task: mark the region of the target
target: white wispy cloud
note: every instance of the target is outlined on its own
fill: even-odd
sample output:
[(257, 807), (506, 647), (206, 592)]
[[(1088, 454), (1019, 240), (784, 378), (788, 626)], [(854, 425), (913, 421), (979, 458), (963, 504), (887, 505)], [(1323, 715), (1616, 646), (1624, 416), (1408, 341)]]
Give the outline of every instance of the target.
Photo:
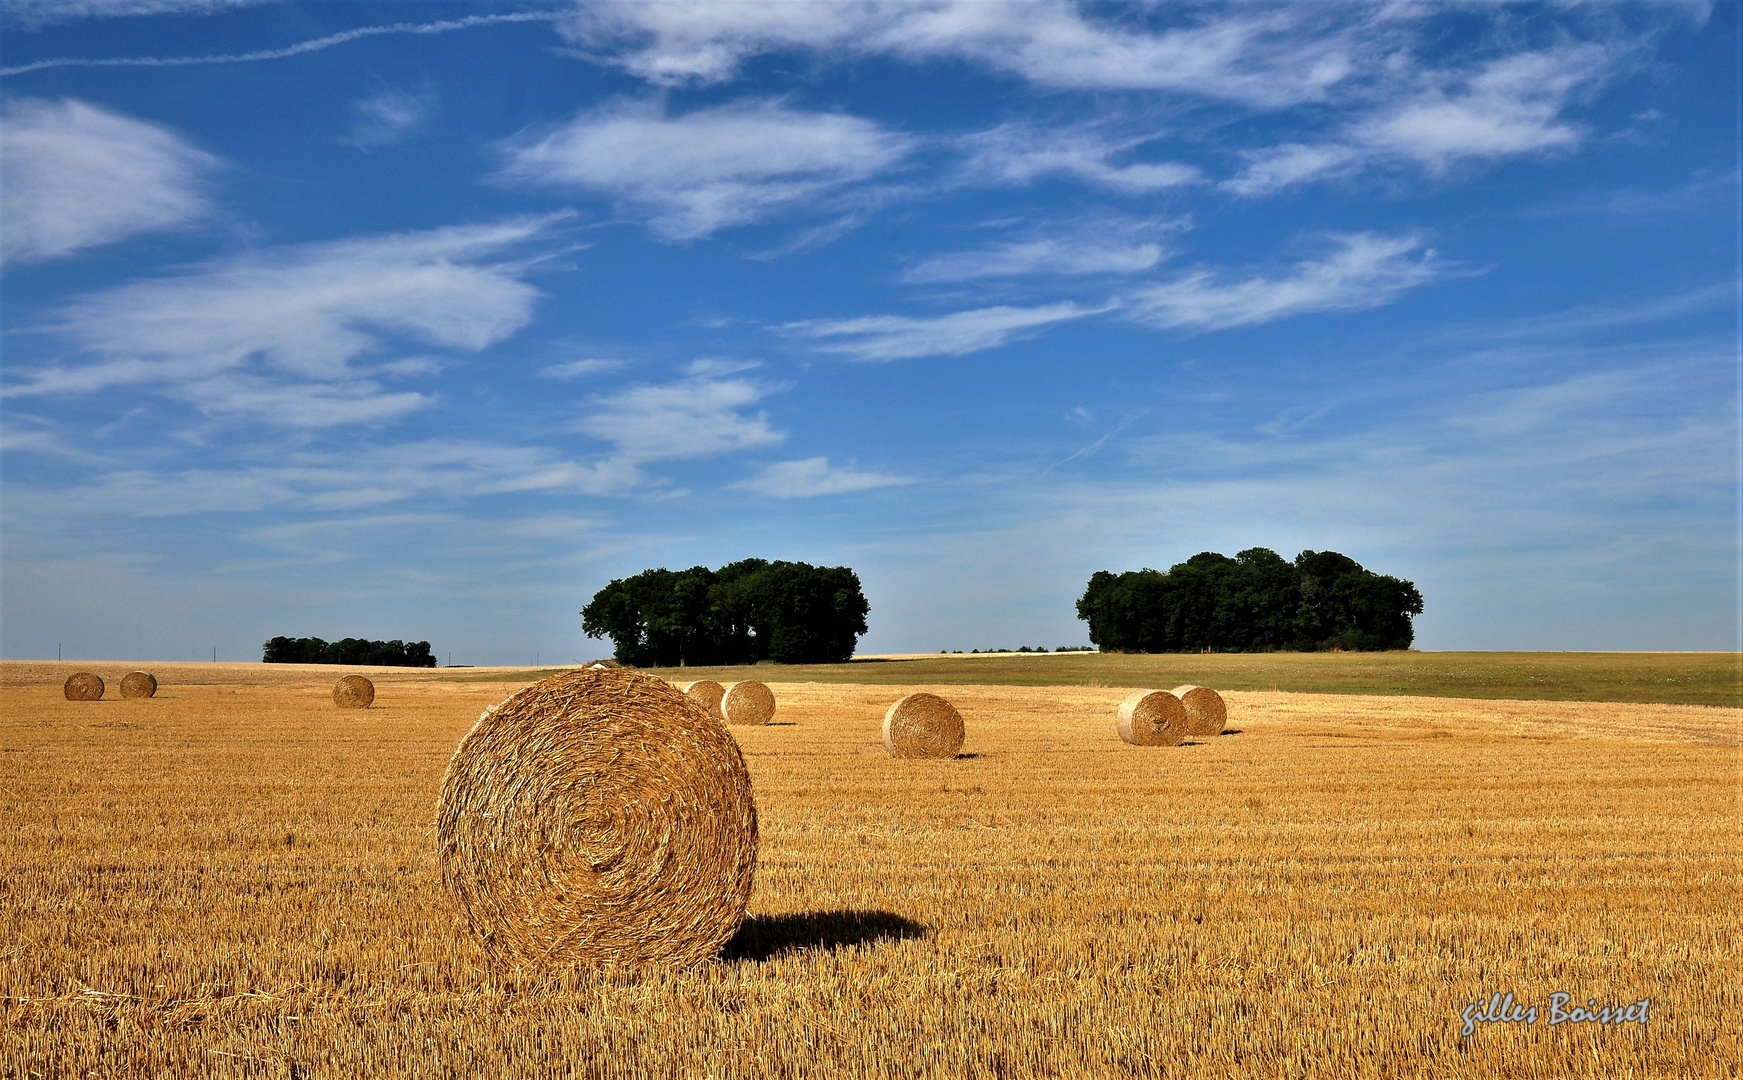
[(426, 85), (417, 91), (383, 89), (352, 104), (353, 121), (342, 142), (364, 149), (391, 144), (408, 137), (424, 127), (438, 109), (438, 99), (433, 86)]
[(654, 461), (705, 458), (779, 443), (786, 435), (773, 427), (765, 411), (749, 411), (776, 389), (751, 379), (731, 377), (731, 372), (744, 370), (714, 360), (691, 365), (688, 376), (670, 383), (634, 385), (616, 393), (592, 398), (587, 413), (574, 424), (575, 430), (612, 445), (610, 460), (628, 471)]
[(1167, 255), (1168, 249), (1157, 237), (1186, 226), (1184, 221), (1143, 221), (1121, 218), (1069, 222), (1024, 232), (1015, 238), (969, 250), (943, 253), (923, 259), (904, 273), (901, 280), (916, 284), (955, 283), (996, 277), (1128, 275), (1151, 270)]
[(1054, 129), (1022, 121), (962, 138), (961, 146), (967, 156), (963, 169), (967, 179), (983, 183), (1022, 185), (1046, 178), (1067, 177), (1123, 194), (1133, 195), (1148, 194), (1197, 182), (1201, 174), (1197, 167), (1175, 162), (1129, 161), (1121, 165), (1115, 162), (1156, 137), (1110, 141), (1093, 128)]
[(431, 361), (422, 355), (386, 357), (372, 367), (364, 362), (407, 344), (475, 352), (508, 337), (529, 321), (540, 293), (521, 278), (536, 259), (529, 245), (546, 241), (563, 215), (265, 250), (214, 260), (186, 274), (138, 282), (82, 298), (65, 307), (57, 332), (75, 347), (74, 356), (38, 370), (14, 370), (4, 393), (11, 397), (92, 392), (123, 385), (150, 386), (212, 414), (244, 414), (299, 427), (384, 419), (428, 402), (420, 393), (382, 391), (379, 380), (427, 371)]
[(1412, 73), (1415, 81), (1428, 84), (1393, 96), (1323, 141), (1294, 141), (1247, 153), (1245, 169), (1222, 186), (1237, 195), (1263, 195), (1303, 182), (1347, 176), (1376, 167), (1411, 167), (1429, 175), (1442, 175), (1459, 164), (1574, 149), (1586, 138), (1586, 131), (1565, 116), (1568, 105), (1609, 78), (1627, 54), (1624, 49), (1586, 42), (1498, 57), (1474, 68)]
[(622, 369), (627, 364), (622, 360), (606, 358), (583, 358), (542, 367), (537, 373), (539, 377), (560, 380), (569, 380), (595, 374), (602, 374)]
[(522, 136), (505, 144), (504, 180), (534, 185), (595, 191), (616, 199), (668, 240), (693, 240), (725, 227), (756, 222), (870, 178), (898, 164), (914, 147), (911, 138), (852, 115), (800, 111), (774, 100), (754, 100), (670, 116), (659, 102), (621, 102), (583, 113), (552, 131)]
[(837, 320), (813, 320), (784, 324), (780, 329), (789, 334), (818, 341), (820, 350), (862, 361), (882, 361), (925, 356), (957, 356), (993, 348), (1028, 336), (1046, 326), (1104, 312), (1111, 308), (1086, 308), (1070, 301), (1029, 308), (998, 306), (962, 311), (936, 317), (870, 316)]
[(461, 439), (438, 439), (331, 451), (289, 450), (276, 454), (273, 463), (253, 463), (230, 468), (199, 468), (175, 471), (117, 470), (63, 492), (67, 511), (105, 516), (117, 513), (153, 517), (211, 513), (248, 513), (273, 508), (337, 511), (378, 508), (412, 500), (447, 502), (515, 492), (618, 494), (634, 486), (639, 480), (630, 467), (615, 461), (579, 462), (545, 448)]
[(836, 494), (911, 483), (908, 478), (842, 467), (830, 467), (826, 456), (775, 463), (766, 466), (749, 479), (731, 486), (774, 498), (787, 499)]
[(0, 201), (0, 226), (5, 260), (16, 262), (52, 259), (137, 234), (186, 226), (211, 212), (205, 193), (205, 176), (221, 163), (168, 129), (80, 101), (13, 98), (6, 102), (0, 133), (0, 168), (3, 172), (4, 199)]
[(1092, 18), (1081, 5), (1060, 0), (1011, 4), (956, 0), (764, 3), (711, 0), (670, 0), (647, 3), (584, 2), (557, 29), (592, 57), (614, 63), (655, 84), (672, 85), (728, 80), (750, 56), (801, 49), (830, 55), (887, 55), (910, 61), (959, 58), (1024, 78), (1044, 87), (1076, 89), (1168, 90), (1273, 107), (1321, 99), (1380, 46), (1371, 39), (1384, 34), (1387, 14), (1340, 8), (1333, 14), (1309, 6), (1192, 10), (1181, 25), (1153, 31), (1138, 11)]
[(1442, 275), (1433, 250), (1424, 248), (1422, 238), (1413, 234), (1390, 236), (1367, 232), (1327, 237), (1334, 250), (1324, 258), (1299, 262), (1279, 277), (1255, 276), (1232, 282), (1207, 269), (1137, 290), (1125, 296), (1128, 317), (1153, 326), (1198, 330), (1217, 330), (1262, 323), (1304, 313), (1371, 308), (1391, 302), (1404, 292)]

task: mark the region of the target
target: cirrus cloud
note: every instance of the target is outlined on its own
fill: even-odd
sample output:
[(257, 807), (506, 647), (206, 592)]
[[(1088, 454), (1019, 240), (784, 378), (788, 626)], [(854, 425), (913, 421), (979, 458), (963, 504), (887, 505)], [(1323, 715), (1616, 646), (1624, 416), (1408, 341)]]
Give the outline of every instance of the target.
[(538, 259), (528, 245), (545, 241), (567, 214), (294, 246), (215, 259), (184, 274), (142, 281), (83, 297), (66, 306), (56, 332), (75, 347), (74, 356), (35, 370), (14, 368), (5, 392), (10, 397), (87, 393), (121, 385), (150, 386), (212, 414), (245, 414), (296, 427), (386, 419), (428, 403), (421, 394), (382, 392), (378, 379), (421, 374), (433, 365), (426, 357), (405, 355), (405, 345), (475, 352), (510, 337), (530, 320), (540, 293), (521, 278)]
[(1424, 248), (1422, 239), (1414, 234), (1391, 236), (1368, 232), (1329, 236), (1333, 250), (1323, 258), (1298, 262), (1284, 275), (1269, 277), (1258, 275), (1230, 283), (1211, 270), (1201, 270), (1172, 280), (1136, 290), (1126, 296), (1128, 317), (1147, 325), (1192, 330), (1219, 330), (1264, 323), (1304, 313), (1372, 308), (1391, 302), (1401, 294), (1443, 275), (1433, 250)]
[(505, 144), (504, 180), (535, 186), (596, 191), (619, 202), (669, 240), (694, 240), (726, 227), (760, 221), (864, 181), (897, 165), (913, 149), (913, 140), (864, 119), (844, 114), (805, 112), (775, 100), (753, 100), (671, 116), (658, 102), (621, 102), (585, 112), (551, 131), (519, 137)]
[(753, 477), (731, 486), (778, 499), (804, 498), (851, 492), (911, 483), (907, 478), (844, 467), (831, 467), (826, 456), (774, 463), (758, 471)]
[(210, 207), (204, 191), (206, 175), (221, 162), (166, 128), (77, 100), (13, 99), (7, 101), (0, 131), (0, 167), (4, 172), (4, 200), (0, 202), (0, 230), (6, 262), (50, 260), (135, 235), (180, 227), (208, 215)]
[(929, 356), (958, 356), (994, 348), (1028, 336), (1046, 326), (1109, 311), (1112, 307), (1086, 308), (1070, 301), (1028, 308), (1001, 305), (931, 317), (885, 315), (833, 320), (811, 320), (784, 324), (780, 329), (788, 334), (820, 341), (819, 350), (862, 361), (880, 361)]

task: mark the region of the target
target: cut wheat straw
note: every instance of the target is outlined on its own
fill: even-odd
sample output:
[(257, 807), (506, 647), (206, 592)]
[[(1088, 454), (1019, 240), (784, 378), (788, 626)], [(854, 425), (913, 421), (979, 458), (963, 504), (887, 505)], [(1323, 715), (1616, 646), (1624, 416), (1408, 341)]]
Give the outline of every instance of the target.
[(332, 693), (334, 704), (342, 708), (368, 708), (375, 698), (375, 689), (371, 680), (361, 675), (352, 674), (341, 677), (336, 683)]
[(437, 826), (442, 878), (488, 953), (499, 963), (532, 966), (693, 965), (714, 956), (741, 923), (752, 887), (759, 836), (749, 776), (736, 743), (721, 721), (666, 682), (628, 670), (579, 670), (556, 675), (523, 689), (483, 714), (458, 747), (443, 783)]
[(1180, 700), (1188, 715), (1188, 736), (1215, 736), (1221, 734), (1226, 724), (1227, 716), (1226, 706), (1219, 693), (1211, 689), (1194, 685), (1186, 685), (1174, 688), (1172, 694)]
[(948, 701), (936, 695), (922, 692), (908, 695), (898, 700), (887, 710), (882, 727), (883, 743), (891, 756), (945, 758), (954, 757), (961, 749), (965, 736), (963, 720), (958, 712)]
[(725, 689), (721, 702), (721, 711), (727, 723), (737, 725), (766, 725), (774, 718), (777, 702), (768, 687), (760, 682), (748, 680), (731, 684)]
[(681, 689), (686, 696), (695, 701), (717, 719), (726, 720), (721, 705), (725, 690), (719, 683), (709, 680), (703, 680), (685, 684)]
[(119, 686), (122, 698), (152, 698), (158, 689), (158, 683), (154, 675), (148, 672), (135, 670), (123, 677)]
[(1189, 721), (1186, 710), (1178, 698), (1166, 691), (1140, 689), (1131, 693), (1120, 705), (1117, 716), (1117, 732), (1126, 743), (1142, 746), (1172, 746), (1180, 744), (1187, 733)]
[(66, 701), (96, 701), (103, 697), (105, 690), (105, 683), (98, 675), (88, 672), (76, 672), (66, 679), (63, 690)]

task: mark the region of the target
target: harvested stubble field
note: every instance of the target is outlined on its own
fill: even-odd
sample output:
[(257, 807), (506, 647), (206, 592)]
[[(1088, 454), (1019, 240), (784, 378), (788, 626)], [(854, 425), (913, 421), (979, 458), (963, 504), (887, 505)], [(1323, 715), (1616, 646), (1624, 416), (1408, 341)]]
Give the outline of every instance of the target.
[[(5, 663), (0, 680), (0, 1076), (36, 1076), (1314, 1076), (1733, 1076), (1743, 1058), (1739, 893), (1739, 712), (1722, 708), (1228, 692), (1230, 734), (1175, 749), (1127, 747), (1112, 732), (1122, 688), (769, 682), (781, 704), (774, 725), (734, 729), (756, 784), (764, 852), (748, 921), (721, 961), (678, 975), (491, 973), (442, 894), (431, 835), (441, 772), (464, 730), (525, 673), (371, 671), (379, 696), (367, 712), (334, 708), (331, 668), (156, 664), (156, 699), (67, 703), (59, 686), (74, 665)], [(947, 695), (968, 723), (964, 758), (891, 760), (878, 740), (882, 710), (909, 688)], [(1555, 990), (1607, 1004), (1653, 999), (1648, 1025), (1486, 1025), (1461, 1038), (1459, 1009), (1494, 992), (1541, 1004)]]

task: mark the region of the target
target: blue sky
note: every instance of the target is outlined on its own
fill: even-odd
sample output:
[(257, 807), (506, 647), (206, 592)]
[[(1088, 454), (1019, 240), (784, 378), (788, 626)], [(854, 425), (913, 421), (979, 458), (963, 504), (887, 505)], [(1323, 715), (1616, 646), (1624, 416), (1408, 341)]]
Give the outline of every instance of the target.
[(854, 566), (872, 605), (864, 652), (1086, 643), (1073, 604), (1093, 570), (1167, 566), (1200, 551), (1335, 549), (1422, 588), (1422, 649), (1730, 649), (1739, 647), (1739, 5), (1105, 5), (964, 3), (306, 4), (212, 0), (5, 0), (0, 208), (4, 213), (0, 655), (253, 660), (269, 635), (427, 639), (446, 663), (520, 663), (600, 656), (575, 613), (605, 581), (644, 569), (765, 557)]

